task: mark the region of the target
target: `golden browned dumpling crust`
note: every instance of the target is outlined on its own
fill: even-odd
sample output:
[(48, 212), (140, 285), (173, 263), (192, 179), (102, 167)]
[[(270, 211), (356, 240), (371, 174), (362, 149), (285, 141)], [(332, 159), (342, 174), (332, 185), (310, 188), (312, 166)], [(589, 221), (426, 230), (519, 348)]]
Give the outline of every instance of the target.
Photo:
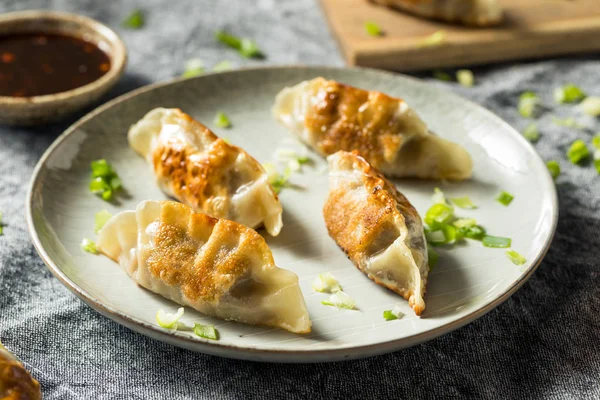
[(470, 178), (472, 170), (472, 162), (469, 153), (459, 145), (432, 134), (413, 109), (404, 101), (376, 91), (368, 91), (323, 78), (316, 78), (284, 89), (277, 95), (273, 111), (275, 117), (303, 141), (325, 157), (340, 150), (347, 151), (358, 150), (364, 159), (389, 177), (413, 177), (427, 179), (438, 179), (461, 180)]
[(421, 219), (417, 211), (406, 198), (376, 169), (372, 167), (355, 151), (350, 153), (341, 151), (328, 157), (330, 168), (330, 191), (323, 209), (324, 218), (329, 234), (357, 267), (375, 282), (396, 292), (406, 299), (417, 315), (421, 314), (425, 308), (424, 297), (428, 272), (426, 247)]
[(29, 373), (17, 359), (11, 354), (0, 343), (0, 400), (37, 400), (41, 399), (41, 392), (39, 383)]

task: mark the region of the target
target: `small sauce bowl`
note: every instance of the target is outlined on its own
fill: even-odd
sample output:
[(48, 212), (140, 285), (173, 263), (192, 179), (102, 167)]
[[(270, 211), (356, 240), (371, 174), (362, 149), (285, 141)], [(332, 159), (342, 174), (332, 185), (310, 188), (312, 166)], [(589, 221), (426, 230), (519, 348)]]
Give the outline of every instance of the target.
[(0, 96), (0, 124), (24, 126), (38, 125), (58, 120), (94, 102), (114, 86), (123, 73), (126, 65), (127, 57), (127, 51), (125, 45), (116, 33), (105, 25), (86, 17), (68, 13), (44, 11), (23, 11), (0, 15), (0, 36), (8, 36), (16, 34), (36, 33), (45, 34), (58, 34), (82, 39), (93, 44), (105, 52), (110, 60), (110, 68), (105, 74), (88, 84), (69, 90), (52, 94), (27, 97)]

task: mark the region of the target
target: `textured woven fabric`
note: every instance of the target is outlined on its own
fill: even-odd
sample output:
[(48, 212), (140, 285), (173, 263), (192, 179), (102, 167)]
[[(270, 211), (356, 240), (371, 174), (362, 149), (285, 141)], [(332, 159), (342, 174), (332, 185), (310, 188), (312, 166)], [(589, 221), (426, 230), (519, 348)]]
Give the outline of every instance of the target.
[[(0, 237), (0, 340), (22, 360), (41, 384), (46, 399), (112, 399), (363, 398), (429, 398), (452, 397), (495, 398), (600, 398), (600, 178), (591, 165), (580, 167), (570, 165), (563, 156), (569, 144), (578, 137), (590, 140), (593, 131), (600, 131), (600, 120), (578, 118), (594, 129), (586, 131), (558, 127), (552, 123), (550, 113), (544, 113), (538, 124), (542, 137), (535, 146), (544, 159), (562, 160), (563, 173), (557, 181), (560, 205), (560, 219), (554, 243), (540, 268), (514, 296), (485, 316), (463, 328), (432, 341), (404, 351), (368, 359), (332, 364), (310, 365), (280, 365), (229, 360), (198, 354), (167, 345), (128, 330), (90, 309), (53, 278), (32, 247), (24, 220), (24, 201), (27, 184), (37, 160), (60, 132), (76, 119), (36, 129), (0, 129), (0, 210), (4, 211), (5, 235)], [(318, 6), (313, 0), (225, 0), (132, 1), (58, 0), (2, 0), (0, 11), (41, 8), (70, 11), (88, 15), (116, 28), (129, 46), (130, 61), (125, 78), (103, 101), (145, 84), (180, 75), (185, 59), (201, 57), (209, 67), (227, 58), (235, 65), (294, 63), (344, 65)], [(600, 61), (593, 56), (515, 63), (474, 69), (478, 86), (468, 89), (449, 83), (433, 82), (486, 106), (520, 130), (528, 123), (517, 115), (515, 103), (519, 93), (527, 88), (537, 92), (551, 104), (552, 88), (566, 82), (578, 83), (588, 92), (600, 95)], [(214, 42), (213, 31), (221, 27), (255, 38), (268, 57), (263, 61), (247, 61)], [(127, 13), (140, 4), (147, 14), (146, 28), (136, 31), (125, 31), (118, 25)], [(566, 117), (574, 108), (560, 105), (552, 113)]]

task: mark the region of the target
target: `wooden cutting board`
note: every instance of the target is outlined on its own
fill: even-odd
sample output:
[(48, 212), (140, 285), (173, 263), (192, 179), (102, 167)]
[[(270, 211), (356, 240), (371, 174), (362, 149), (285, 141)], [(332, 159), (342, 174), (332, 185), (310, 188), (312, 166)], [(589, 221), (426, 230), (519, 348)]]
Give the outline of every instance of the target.
[[(472, 28), (427, 20), (385, 7), (373, 4), (365, 0), (321, 0), (325, 13), (349, 64), (395, 70), (412, 70), (454, 67), (494, 62), (600, 50), (600, 0), (499, 0), (505, 11), (503, 24), (492, 28)], [(421, 43), (424, 38), (440, 30), (446, 31), (446, 35), (442, 45), (433, 47), (423, 47)], [(364, 25), (366, 21), (374, 21), (386, 33), (378, 38), (367, 35)]]

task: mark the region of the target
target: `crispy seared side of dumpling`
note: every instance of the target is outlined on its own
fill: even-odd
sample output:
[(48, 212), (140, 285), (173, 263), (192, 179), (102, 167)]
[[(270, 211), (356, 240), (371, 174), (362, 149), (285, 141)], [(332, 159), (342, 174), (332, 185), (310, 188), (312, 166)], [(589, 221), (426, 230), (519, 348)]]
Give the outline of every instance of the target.
[(30, 375), (21, 362), (0, 343), (0, 399), (11, 400), (38, 400), (42, 398), (39, 382)]
[(422, 221), (417, 211), (411, 204), (397, 189), (363, 158), (356, 151), (350, 152), (340, 151), (328, 157), (330, 190), (323, 209), (324, 218), (329, 234), (357, 267), (376, 283), (388, 288), (404, 297), (417, 315), (421, 314), (425, 308), (424, 296), (429, 272), (427, 250)]
[(490, 26), (499, 24), (503, 20), (502, 9), (497, 0), (369, 0), (375, 3), (399, 9), (422, 17), (441, 20), (448, 22), (477, 26)]
[(277, 95), (273, 111), (274, 117), (307, 144), (325, 157), (340, 150), (348, 151), (357, 150), (371, 165), (390, 177), (414, 177), (426, 179), (438, 179), (461, 180), (469, 178), (472, 172), (472, 160), (467, 151), (459, 145), (432, 134), (413, 109), (401, 99), (391, 97), (379, 92), (360, 89), (322, 78), (316, 78), (289, 88), (285, 88)]
[(117, 214), (109, 220), (100, 232), (97, 244), (101, 252), (120, 264), (132, 279), (140, 285), (179, 304), (191, 307), (207, 315), (254, 325), (262, 325), (281, 328), (296, 333), (310, 333), (311, 324), (296, 273), (276, 267), (269, 247), (261, 236), (252, 229), (232, 221), (213, 218), (201, 213), (196, 213), (188, 206), (172, 201), (146, 201), (139, 204), (135, 212), (127, 211)]
[(128, 139), (131, 147), (151, 164), (159, 186), (164, 192), (196, 210), (217, 218), (229, 219), (253, 228), (264, 225), (269, 234), (276, 236), (282, 228), (282, 207), (275, 192), (269, 183), (267, 173), (259, 162), (241, 148), (228, 144), (203, 125), (178, 109), (157, 108), (151, 111), (129, 129)]

